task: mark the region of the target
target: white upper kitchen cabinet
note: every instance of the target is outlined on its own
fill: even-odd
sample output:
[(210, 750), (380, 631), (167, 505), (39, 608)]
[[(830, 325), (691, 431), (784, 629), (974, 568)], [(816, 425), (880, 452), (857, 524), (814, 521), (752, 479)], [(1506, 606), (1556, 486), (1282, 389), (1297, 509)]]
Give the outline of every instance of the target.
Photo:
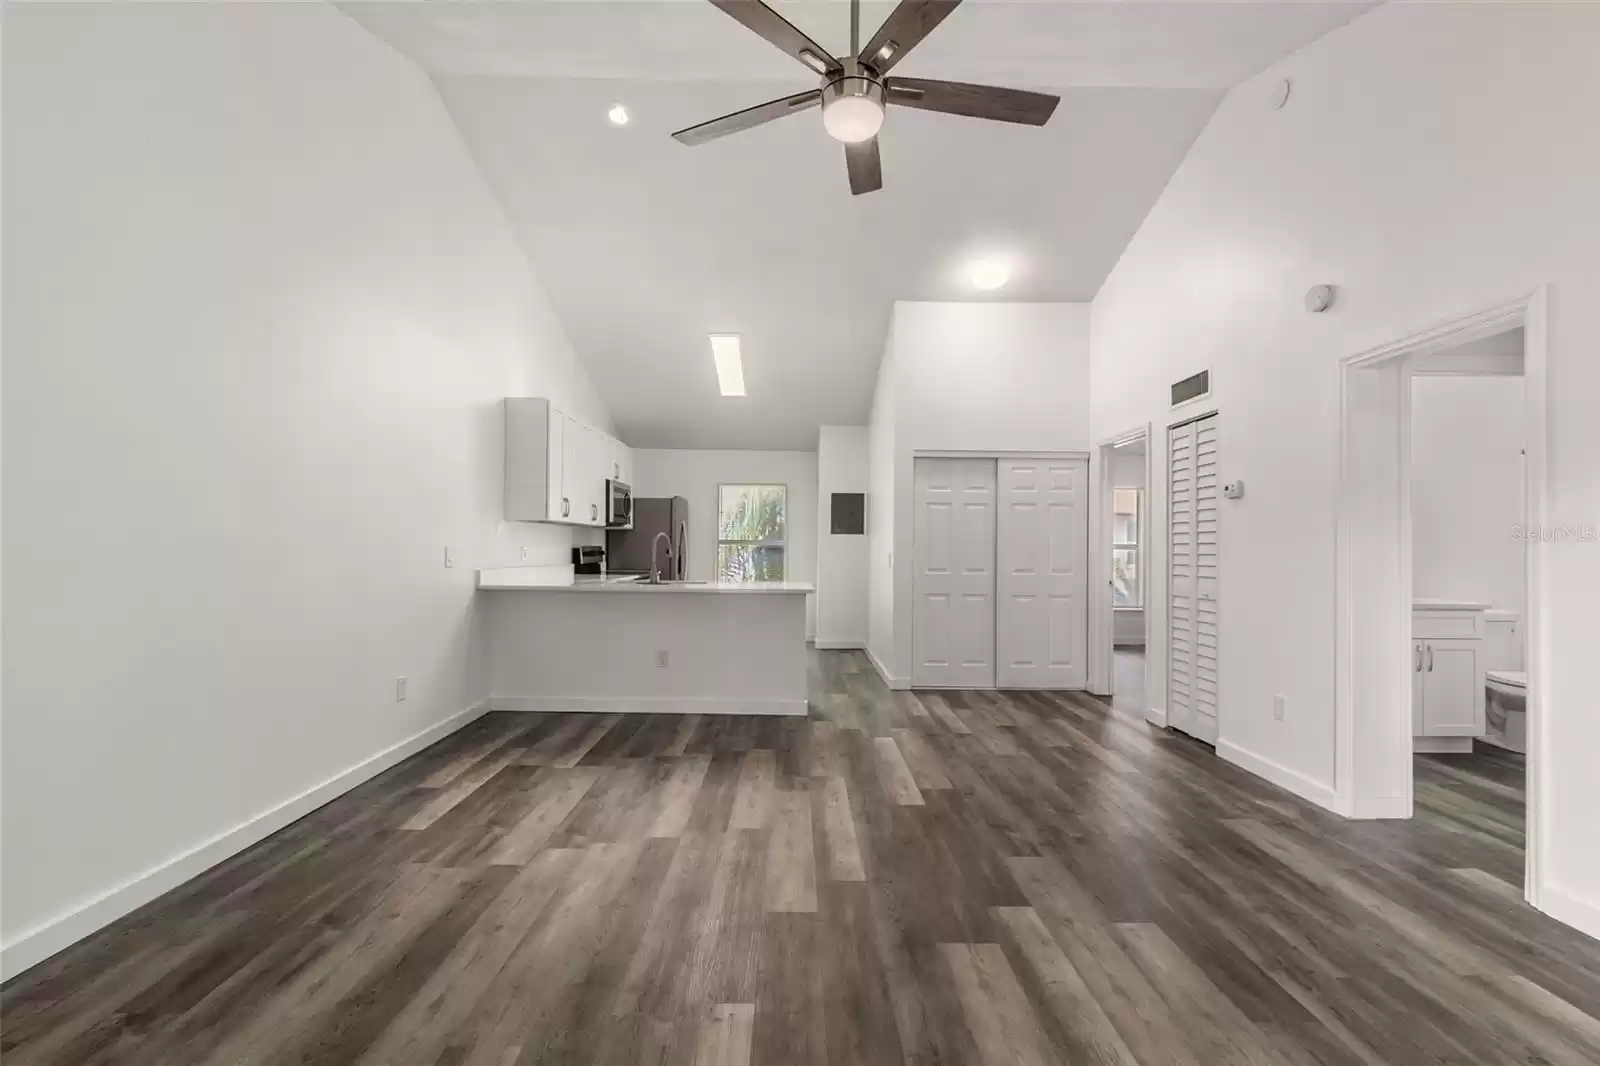
[(632, 461), (631, 450), (619, 441), (610, 440), (610, 460), (606, 477), (619, 481), (632, 487)]
[(569, 418), (546, 399), (528, 398), (506, 398), (505, 405), (504, 511), (507, 521), (568, 521), (569, 504), (564, 490)]
[(610, 464), (610, 438), (592, 427), (584, 425), (581, 429), (579, 452), (579, 479), (574, 491), (570, 492), (578, 524), (596, 526), (604, 525), (604, 492)]
[(606, 481), (614, 477), (626, 483), (631, 475), (631, 452), (618, 441), (563, 412), (544, 398), (508, 398), (505, 402), (505, 465), (504, 498), (505, 518), (510, 521), (539, 521), (590, 526), (604, 526)]

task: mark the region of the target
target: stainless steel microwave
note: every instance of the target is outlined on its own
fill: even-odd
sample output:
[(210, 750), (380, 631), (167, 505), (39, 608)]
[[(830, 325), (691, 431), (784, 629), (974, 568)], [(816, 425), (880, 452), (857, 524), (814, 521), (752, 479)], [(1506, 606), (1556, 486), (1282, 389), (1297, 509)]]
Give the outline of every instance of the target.
[(607, 528), (631, 529), (633, 524), (632, 501), (632, 491), (630, 486), (616, 479), (606, 479), (606, 507), (605, 524)]

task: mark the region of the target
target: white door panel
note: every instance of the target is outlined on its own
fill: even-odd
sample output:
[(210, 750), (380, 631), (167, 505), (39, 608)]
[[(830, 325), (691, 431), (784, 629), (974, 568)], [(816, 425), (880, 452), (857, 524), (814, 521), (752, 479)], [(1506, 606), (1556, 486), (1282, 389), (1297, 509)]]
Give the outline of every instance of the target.
[(1169, 429), (1169, 625), (1168, 720), (1173, 727), (1214, 744), (1217, 738), (1218, 688), (1218, 649), (1220, 580), (1218, 428), (1217, 415)]
[(998, 546), (997, 682), (1001, 687), (1084, 688), (1087, 680), (1087, 460), (1038, 458), (1000, 459)]
[(995, 683), (995, 460), (920, 458), (914, 460), (914, 598), (912, 683), (917, 686), (987, 688)]

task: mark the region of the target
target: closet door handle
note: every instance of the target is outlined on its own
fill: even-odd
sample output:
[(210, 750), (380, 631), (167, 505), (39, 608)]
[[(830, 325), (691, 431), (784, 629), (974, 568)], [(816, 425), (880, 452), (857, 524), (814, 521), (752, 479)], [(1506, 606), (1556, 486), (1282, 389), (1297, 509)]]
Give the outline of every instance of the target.
[(1432, 672), (1434, 664), (1433, 659), (1433, 650), (1430, 643), (1427, 647), (1427, 672)]

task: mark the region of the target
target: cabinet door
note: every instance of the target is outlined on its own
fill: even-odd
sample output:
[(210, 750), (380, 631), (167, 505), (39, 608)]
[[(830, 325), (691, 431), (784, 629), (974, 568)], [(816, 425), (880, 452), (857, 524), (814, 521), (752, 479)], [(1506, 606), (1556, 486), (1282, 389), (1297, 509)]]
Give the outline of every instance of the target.
[(603, 479), (620, 479), (620, 468), (619, 443), (610, 437), (602, 435), (601, 440), (601, 447), (603, 458)]
[(561, 521), (563, 513), (564, 486), (564, 447), (566, 416), (553, 406), (548, 411), (545, 460), (546, 470), (546, 517), (552, 521)]
[(610, 438), (590, 425), (589, 430), (589, 461), (584, 472), (584, 488), (589, 506), (584, 507), (584, 521), (592, 525), (605, 525), (605, 481), (611, 474), (611, 457)]
[(1423, 709), (1423, 681), (1424, 677), (1423, 668), (1425, 661), (1425, 651), (1423, 642), (1413, 640), (1411, 654), (1412, 674), (1413, 682), (1411, 690), (1411, 706), (1413, 729), (1413, 736), (1426, 736)]
[(603, 515), (600, 508), (603, 485), (603, 469), (604, 460), (601, 435), (591, 427), (581, 423), (574, 423), (577, 440), (574, 473), (574, 482), (569, 488), (571, 520), (576, 524), (589, 526), (603, 524)]
[(1483, 680), (1479, 665), (1479, 640), (1435, 640), (1425, 642), (1422, 680), (1423, 736), (1477, 736), (1482, 734)]
[(633, 483), (633, 465), (631, 448), (617, 441), (616, 448), (618, 459), (618, 479), (632, 488)]
[(557, 513), (561, 522), (577, 523), (584, 512), (579, 494), (581, 482), (581, 464), (584, 451), (584, 426), (568, 416), (563, 416), (562, 465), (562, 502)]

